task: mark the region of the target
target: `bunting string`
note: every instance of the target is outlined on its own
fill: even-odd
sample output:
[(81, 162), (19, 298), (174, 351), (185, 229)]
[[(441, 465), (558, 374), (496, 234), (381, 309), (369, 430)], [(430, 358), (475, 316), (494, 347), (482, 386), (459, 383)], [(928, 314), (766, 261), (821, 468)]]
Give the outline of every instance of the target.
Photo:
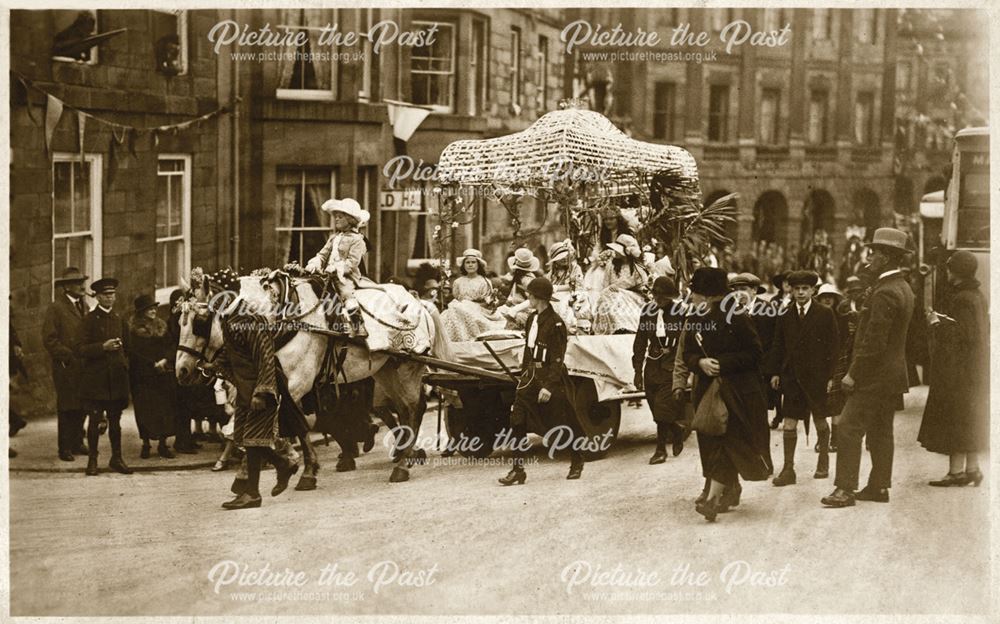
[[(31, 79), (16, 71), (12, 72), (20, 84), (28, 91), (34, 91), (45, 96), (47, 101), (46, 126), (49, 127), (50, 118), (57, 122), (63, 111), (71, 111), (90, 119), (97, 123), (127, 132), (175, 131), (179, 129), (185, 129), (191, 126), (208, 120), (219, 115), (230, 112), (231, 107), (227, 105), (195, 118), (181, 122), (156, 126), (135, 126), (108, 120), (75, 107), (54, 96), (36, 85)], [(30, 116), (34, 119), (30, 108), (32, 104), (28, 102)], [(243, 100), (238, 96), (234, 103), (239, 103)], [(56, 123), (52, 123), (53, 128)]]

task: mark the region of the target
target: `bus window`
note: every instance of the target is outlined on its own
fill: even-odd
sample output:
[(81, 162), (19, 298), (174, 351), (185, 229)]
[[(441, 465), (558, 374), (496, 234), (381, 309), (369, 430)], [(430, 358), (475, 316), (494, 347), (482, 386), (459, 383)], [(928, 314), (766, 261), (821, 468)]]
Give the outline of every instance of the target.
[(989, 155), (981, 152), (963, 152), (961, 156), (959, 195), (957, 218), (956, 247), (961, 248), (988, 248), (990, 244), (989, 167)]

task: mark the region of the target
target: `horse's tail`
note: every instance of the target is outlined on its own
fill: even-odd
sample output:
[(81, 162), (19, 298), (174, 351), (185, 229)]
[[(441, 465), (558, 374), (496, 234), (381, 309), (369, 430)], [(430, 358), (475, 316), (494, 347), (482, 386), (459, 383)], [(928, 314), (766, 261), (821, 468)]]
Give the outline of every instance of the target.
[(448, 361), (454, 361), (454, 355), (450, 345), (450, 341), (439, 312), (435, 306), (431, 305), (424, 305), (432, 320), (434, 332), (434, 337), (432, 347), (432, 355), (437, 358)]

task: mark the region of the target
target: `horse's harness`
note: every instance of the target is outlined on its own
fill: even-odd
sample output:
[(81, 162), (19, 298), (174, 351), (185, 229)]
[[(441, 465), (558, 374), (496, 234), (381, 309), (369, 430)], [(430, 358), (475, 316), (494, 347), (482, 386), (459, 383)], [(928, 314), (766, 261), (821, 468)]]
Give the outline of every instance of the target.
[(194, 314), (195, 316), (192, 320), (192, 332), (195, 336), (206, 340), (204, 345), (200, 350), (178, 343), (177, 350), (195, 358), (199, 370), (203, 376), (208, 377), (212, 376), (201, 367), (203, 363), (211, 364), (223, 349), (224, 345), (219, 347), (208, 356), (207, 351), (210, 341), (211, 328), (214, 321), (214, 312), (207, 313), (207, 318), (199, 318), (199, 314), (193, 308), (193, 303), (182, 304), (182, 314)]

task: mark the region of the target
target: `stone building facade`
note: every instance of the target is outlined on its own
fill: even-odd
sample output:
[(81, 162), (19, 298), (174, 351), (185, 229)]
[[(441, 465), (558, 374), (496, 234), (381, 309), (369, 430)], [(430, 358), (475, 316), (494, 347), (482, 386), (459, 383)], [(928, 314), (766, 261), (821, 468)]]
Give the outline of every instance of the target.
[[(574, 15), (609, 27), (620, 22), (627, 31), (657, 31), (661, 44), (644, 50), (692, 55), (647, 62), (608, 63), (588, 54), (603, 51), (590, 46), (578, 52), (579, 75), (610, 74), (613, 84), (612, 116), (637, 139), (683, 145), (697, 158), (705, 201), (733, 192), (739, 193), (738, 220), (730, 232), (738, 254), (747, 251), (755, 240), (767, 240), (787, 248), (798, 248), (819, 229), (828, 232), (835, 256), (846, 243), (845, 231), (849, 225), (867, 226), (868, 232), (891, 221), (892, 201), (896, 38), (895, 11), (878, 9), (751, 9), (587, 9)], [(779, 33), (788, 26), (788, 40), (775, 46), (735, 44), (728, 51), (722, 36), (726, 27), (741, 19), (755, 32)], [(673, 30), (686, 24), (689, 34), (707, 33), (707, 45), (671, 45)], [(730, 30), (727, 36), (731, 41), (738, 31)]]
[[(216, 11), (89, 10), (11, 11), (10, 194), (10, 278), (12, 323), (25, 347), (32, 384), (26, 403), (43, 406), (52, 404), (48, 357), (42, 345), (41, 327), (45, 312), (58, 291), (52, 283), (66, 265), (76, 265), (93, 280), (108, 275), (121, 280), (117, 308), (124, 316), (132, 313), (134, 297), (147, 292), (164, 301), (191, 265), (223, 266), (229, 263), (228, 225), (232, 200), (227, 173), (232, 117), (222, 114), (195, 127), (154, 136), (151, 132), (127, 134), (123, 127), (149, 128), (190, 121), (229, 102), (227, 64), (219, 62), (208, 43), (192, 33), (205, 32), (220, 19)], [(51, 155), (47, 152), (45, 135), (46, 93), (93, 116), (84, 122), (82, 164), (78, 116), (66, 107), (51, 137)], [(69, 52), (79, 58), (55, 57), (54, 40), (106, 33), (126, 29), (93, 47)], [(168, 70), (160, 71), (157, 43), (165, 39), (179, 45)], [(19, 76), (32, 86), (25, 90)]]

